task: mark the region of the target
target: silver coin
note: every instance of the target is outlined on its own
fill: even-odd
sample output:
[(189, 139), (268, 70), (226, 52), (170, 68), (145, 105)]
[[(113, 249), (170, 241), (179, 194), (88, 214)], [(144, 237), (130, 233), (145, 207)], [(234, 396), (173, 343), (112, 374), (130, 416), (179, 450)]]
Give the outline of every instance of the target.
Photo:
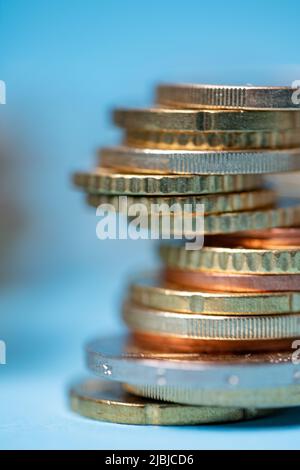
[[(292, 386), (300, 383), (300, 362), (298, 353), (298, 360), (299, 364), (292, 360), (293, 349), (289, 352), (250, 354), (176, 354), (176, 355), (142, 352), (132, 349), (129, 336), (104, 337), (91, 341), (86, 347), (86, 357), (88, 368), (101, 377), (111, 380), (134, 385), (150, 385), (183, 386), (194, 389), (200, 388), (207, 390), (236, 390)], [(299, 405), (300, 403), (300, 388), (299, 390)]]
[(100, 165), (106, 168), (133, 173), (186, 174), (255, 174), (278, 173), (296, 171), (300, 171), (300, 149), (269, 150), (259, 151), (207, 151), (197, 150), (193, 151), (183, 150), (169, 150), (143, 149), (121, 146), (117, 147), (103, 148), (100, 153)]

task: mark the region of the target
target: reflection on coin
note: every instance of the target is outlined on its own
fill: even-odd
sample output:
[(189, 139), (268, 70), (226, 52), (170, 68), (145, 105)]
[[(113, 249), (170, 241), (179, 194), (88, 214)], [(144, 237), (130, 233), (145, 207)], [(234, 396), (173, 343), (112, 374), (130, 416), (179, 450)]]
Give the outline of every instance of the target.
[(251, 274), (208, 272), (187, 270), (172, 268), (167, 268), (164, 273), (166, 282), (176, 285), (180, 288), (199, 289), (224, 292), (279, 292), (300, 291), (300, 274), (263, 274), (265, 275), (251, 273)]
[(108, 168), (129, 173), (188, 174), (255, 174), (276, 173), (296, 171), (300, 171), (300, 149), (272, 150), (227, 151), (175, 150), (169, 150), (147, 149), (120, 146), (118, 147), (102, 148), (100, 155), (100, 163), (102, 167)]
[(72, 387), (69, 394), (70, 398), (70, 403), (72, 410), (84, 416), (97, 420), (116, 423), (139, 425), (187, 425), (238, 421), (266, 415), (273, 411), (267, 409), (265, 413), (262, 410), (215, 407), (209, 407), (182, 405), (173, 403), (166, 403), (138, 397), (125, 392), (119, 383), (106, 382), (95, 379), (89, 379), (78, 383)]
[(258, 110), (281, 110), (292, 109), (296, 110), (300, 108), (299, 99), (299, 93), (296, 88), (284, 86), (271, 87), (255, 86), (229, 86), (202, 84), (179, 84), (167, 85), (160, 85), (157, 89), (157, 103), (168, 106), (178, 106), (190, 108), (224, 108)]
[(290, 348), (293, 341), (291, 338), (269, 339), (238, 339), (200, 338), (193, 338), (180, 336), (176, 336), (164, 333), (163, 335), (151, 332), (139, 331), (132, 331), (132, 338), (133, 343), (141, 351), (145, 351), (155, 353), (172, 355), (181, 354), (217, 353), (222, 354), (236, 353), (240, 354), (269, 352), (278, 351), (285, 351)]
[[(286, 227), (284, 228), (276, 228), (265, 230), (253, 231), (249, 231), (242, 233), (236, 233), (224, 238), (225, 237), (212, 236), (207, 238), (206, 243), (210, 246), (224, 245), (230, 247), (241, 247), (258, 249), (259, 250), (279, 248), (281, 249), (277, 254), (287, 252), (282, 248), (289, 248), (291, 249), (290, 253), (296, 253), (295, 250), (298, 246), (298, 252), (300, 248), (300, 228), (296, 227)], [(294, 264), (291, 258), (288, 263)]]
[(130, 344), (127, 337), (110, 337), (98, 339), (89, 343), (86, 350), (88, 367), (98, 375), (108, 380), (125, 383), (150, 390), (158, 387), (161, 394), (161, 399), (199, 405), (267, 408), (300, 405), (300, 377), (299, 354), (292, 360), (293, 351), (285, 353), (229, 354), (167, 355), (155, 354), (144, 351), (138, 352), (136, 348), (130, 351)]

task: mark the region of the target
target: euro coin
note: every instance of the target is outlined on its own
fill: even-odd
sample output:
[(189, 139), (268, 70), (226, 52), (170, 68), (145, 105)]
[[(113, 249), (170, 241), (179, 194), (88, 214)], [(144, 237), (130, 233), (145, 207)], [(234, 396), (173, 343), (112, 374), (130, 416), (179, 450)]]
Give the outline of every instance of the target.
[(169, 84), (161, 85), (157, 88), (157, 103), (166, 106), (170, 106), (190, 108), (210, 108), (214, 109), (218, 108), (233, 109), (258, 110), (297, 110), (300, 108), (299, 91), (296, 87), (280, 86), (229, 86), (202, 84)]

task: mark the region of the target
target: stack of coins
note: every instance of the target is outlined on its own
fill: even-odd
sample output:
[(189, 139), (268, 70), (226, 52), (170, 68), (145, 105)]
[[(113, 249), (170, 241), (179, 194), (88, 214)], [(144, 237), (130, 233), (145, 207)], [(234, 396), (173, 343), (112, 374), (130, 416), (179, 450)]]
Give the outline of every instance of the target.
[[(105, 382), (92, 381), (74, 386), (71, 392), (72, 409), (91, 417), (129, 423), (185, 424), (245, 419), (270, 412), (271, 408), (300, 405), (300, 360), (297, 351), (300, 334), (300, 228), (300, 201), (277, 201), (276, 192), (264, 185), (262, 175), (300, 170), (300, 106), (294, 98), (295, 89), (287, 87), (225, 87), (202, 85), (161, 85), (157, 91), (157, 107), (146, 109), (121, 109), (114, 112), (114, 122), (125, 131), (123, 146), (101, 150), (99, 167), (89, 173), (77, 173), (74, 178), (75, 184), (86, 191), (89, 205), (109, 204), (118, 211), (122, 211), (119, 195), (127, 197), (127, 207), (136, 203), (145, 207), (148, 221), (155, 206), (165, 207), (160, 213), (159, 235), (163, 238), (179, 238), (175, 212), (167, 236), (162, 227), (162, 219), (173, 205), (191, 207), (187, 217), (194, 228), (200, 215), (198, 205), (202, 206), (203, 218), (204, 247), (196, 249), (187, 249), (186, 240), (163, 242), (160, 251), (163, 267), (159, 273), (138, 277), (131, 286), (123, 310), (123, 318), (131, 333), (129, 338), (104, 338), (91, 342), (87, 348), (87, 361), (89, 369), (100, 375)], [(108, 388), (113, 381), (123, 384), (122, 393), (120, 388)], [(196, 234), (191, 230), (183, 236)], [(139, 408), (139, 419), (134, 415)], [(121, 408), (127, 412), (125, 419)]]

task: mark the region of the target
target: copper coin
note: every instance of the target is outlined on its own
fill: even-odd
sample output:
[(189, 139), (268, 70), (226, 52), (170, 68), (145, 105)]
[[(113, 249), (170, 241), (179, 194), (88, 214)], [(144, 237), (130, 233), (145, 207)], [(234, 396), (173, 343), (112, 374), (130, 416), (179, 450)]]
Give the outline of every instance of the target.
[(164, 273), (166, 281), (179, 286), (195, 289), (214, 291), (231, 292), (235, 293), (240, 292), (277, 292), (300, 291), (300, 274), (276, 275), (234, 274), (230, 273), (208, 272), (193, 271), (169, 268)]
[(271, 339), (257, 340), (223, 340), (181, 338), (169, 335), (161, 335), (145, 332), (133, 332), (132, 339), (134, 345), (145, 353), (153, 352), (154, 353), (166, 353), (170, 354), (185, 353), (193, 354), (202, 353), (241, 353), (277, 351), (290, 350), (293, 338), (287, 338), (276, 340)]
[(286, 247), (295, 248), (300, 247), (300, 227), (287, 227), (285, 228), (276, 228), (264, 230), (260, 230), (240, 232), (228, 235), (214, 235), (205, 237), (205, 244), (209, 246), (243, 247), (248, 248), (261, 249)]

